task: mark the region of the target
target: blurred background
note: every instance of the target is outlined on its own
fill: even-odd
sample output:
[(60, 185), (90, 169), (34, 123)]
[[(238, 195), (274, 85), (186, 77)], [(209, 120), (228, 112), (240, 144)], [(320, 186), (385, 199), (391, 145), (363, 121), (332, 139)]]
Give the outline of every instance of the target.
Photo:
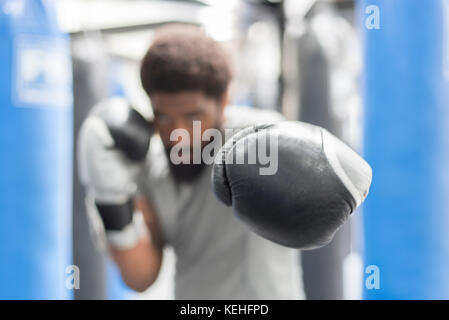
[[(447, 167), (449, 156), (449, 44), (449, 2), (444, 0), (394, 0), (210, 0), (206, 1), (106, 0), (0, 0), (0, 299), (173, 299), (174, 254), (169, 248), (165, 251), (162, 271), (155, 285), (140, 295), (126, 288), (113, 264), (98, 252), (89, 235), (84, 203), (84, 192), (78, 180), (74, 148), (79, 127), (91, 107), (102, 99), (115, 95), (124, 96), (144, 114), (151, 115), (151, 104), (140, 85), (139, 62), (151, 43), (154, 30), (161, 25), (176, 22), (199, 25), (211, 36), (225, 45), (233, 55), (235, 75), (231, 90), (232, 104), (279, 110), (289, 119), (309, 122), (326, 128), (365, 156), (373, 168), (373, 185), (365, 206), (339, 232), (331, 244), (321, 249), (301, 252), (306, 299), (449, 299), (449, 218), (449, 174)], [(67, 288), (67, 278), (77, 271), (72, 265), (80, 269), (80, 288)]]

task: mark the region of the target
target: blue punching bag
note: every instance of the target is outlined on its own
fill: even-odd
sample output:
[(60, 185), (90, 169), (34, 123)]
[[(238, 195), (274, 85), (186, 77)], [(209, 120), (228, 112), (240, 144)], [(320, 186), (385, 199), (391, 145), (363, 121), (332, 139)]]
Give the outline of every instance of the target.
[(373, 169), (373, 183), (364, 209), (365, 241), (365, 281), (364, 298), (369, 299), (449, 299), (449, 62), (448, 3), (441, 0), (385, 0), (364, 0), (357, 3), (364, 49), (364, 74), (363, 79), (365, 111), (365, 155)]
[(73, 278), (71, 238), (72, 137), (72, 84), (69, 40), (57, 27), (54, 9), (49, 0), (0, 0), (0, 279), (0, 299), (68, 299), (73, 297), (72, 287), (77, 283)]

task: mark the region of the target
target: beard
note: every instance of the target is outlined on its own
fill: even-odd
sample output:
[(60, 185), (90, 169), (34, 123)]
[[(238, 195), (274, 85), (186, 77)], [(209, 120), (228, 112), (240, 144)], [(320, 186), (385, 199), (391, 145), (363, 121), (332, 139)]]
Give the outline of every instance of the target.
[[(203, 161), (203, 157), (200, 157), (200, 163), (193, 163), (192, 155), (196, 152), (200, 152), (202, 155), (203, 148), (210, 144), (218, 144), (222, 145), (224, 141), (215, 141), (212, 137), (211, 141), (201, 144), (200, 150), (196, 150), (190, 145), (190, 163), (185, 163), (175, 164), (170, 160), (170, 156), (173, 146), (174, 145), (165, 146), (165, 152), (168, 160), (170, 171), (176, 182), (181, 183), (191, 183), (200, 177), (203, 172), (209, 165)], [(221, 122), (217, 118), (213, 128), (221, 128)]]
[(169, 161), (169, 165), (170, 171), (176, 182), (181, 183), (190, 183), (195, 181), (199, 177), (206, 167), (207, 165), (202, 162), (199, 164), (178, 164), (176, 165)]
[(165, 146), (165, 153), (167, 157), (170, 171), (176, 182), (183, 183), (189, 183), (194, 182), (209, 165), (203, 161), (203, 159), (201, 156), (199, 163), (193, 163), (193, 157), (192, 155), (196, 152), (202, 154), (203, 148), (210, 144), (218, 142), (212, 140), (203, 145), (197, 150), (190, 148), (190, 163), (185, 163), (175, 164), (170, 160), (170, 156), (173, 146)]
[[(172, 149), (174, 145), (165, 146), (165, 152), (168, 159), (169, 167), (170, 171), (176, 182), (181, 183), (191, 183), (200, 177), (203, 172), (209, 165), (203, 161), (202, 156), (199, 163), (193, 163), (192, 155), (196, 152), (198, 152), (202, 155), (203, 148), (211, 144), (215, 144), (215, 146), (219, 146), (217, 150), (220, 148), (224, 141), (216, 141), (212, 138), (211, 140), (201, 145), (200, 150), (196, 150), (190, 145), (190, 163), (185, 163), (175, 164), (170, 160), (170, 156)], [(221, 128), (221, 124), (217, 118), (216, 124), (213, 128)]]

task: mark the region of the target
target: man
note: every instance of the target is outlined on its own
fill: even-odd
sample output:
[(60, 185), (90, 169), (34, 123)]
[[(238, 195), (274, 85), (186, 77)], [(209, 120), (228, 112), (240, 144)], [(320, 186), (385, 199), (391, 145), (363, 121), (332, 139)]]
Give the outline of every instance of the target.
[[(284, 124), (272, 128), (279, 140), (280, 155), (287, 155), (280, 159), (282, 179), (258, 182), (259, 177), (245, 177), (234, 183), (232, 170), (250, 172), (250, 167), (228, 168), (228, 172), (224, 172), (228, 155), (222, 158), (223, 163), (213, 166), (195, 156), (212, 144), (222, 143), (221, 139), (194, 141), (214, 128), (223, 133), (228, 129), (238, 130), (257, 123), (274, 123), (283, 119), (278, 113), (228, 106), (228, 89), (231, 78), (231, 69), (225, 52), (218, 43), (208, 37), (199, 28), (186, 26), (170, 26), (159, 30), (141, 64), (141, 78), (143, 87), (151, 99), (155, 119), (151, 125), (123, 101), (114, 99), (97, 106), (83, 125), (80, 135), (80, 159), (81, 177), (88, 191), (88, 202), (91, 221), (105, 228), (109, 252), (119, 268), (126, 284), (134, 290), (143, 291), (156, 280), (161, 266), (163, 246), (172, 246), (176, 255), (175, 295), (176, 299), (297, 299), (304, 298), (297, 250), (283, 246), (309, 248), (328, 243), (337, 228), (360, 202), (352, 201), (358, 196), (350, 197), (342, 202), (345, 214), (336, 218), (334, 212), (325, 218), (312, 210), (290, 190), (282, 190), (282, 185), (296, 172), (303, 170), (302, 160), (293, 163), (303, 135), (322, 142), (321, 129), (312, 133), (313, 128)], [(342, 194), (336, 189), (344, 185), (343, 191), (351, 190), (346, 178), (331, 188), (332, 194)], [(266, 212), (256, 202), (269, 206), (273, 204), (283, 211), (271, 218), (275, 207)], [(306, 171), (314, 171), (310, 164), (326, 172), (319, 164), (306, 157)], [(259, 139), (248, 130), (240, 137), (243, 141), (248, 133), (252, 138), (240, 145)], [(241, 193), (251, 189), (256, 199)], [(299, 207), (306, 218), (296, 219)], [(366, 197), (367, 189), (366, 183), (361, 187)], [(264, 196), (263, 192), (271, 188), (275, 190)], [(268, 130), (267, 125), (253, 130)], [(194, 133), (200, 123), (200, 135)], [(187, 135), (173, 134), (180, 130)], [(297, 184), (298, 177), (290, 183)], [(298, 194), (308, 194), (301, 189)], [(336, 208), (334, 201), (330, 207)]]

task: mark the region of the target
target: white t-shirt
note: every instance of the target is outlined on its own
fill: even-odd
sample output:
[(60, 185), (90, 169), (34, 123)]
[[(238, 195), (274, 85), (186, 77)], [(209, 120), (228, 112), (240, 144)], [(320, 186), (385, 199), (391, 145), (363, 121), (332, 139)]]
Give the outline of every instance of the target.
[[(277, 245), (257, 235), (236, 217), (231, 208), (218, 201), (213, 193), (211, 183), (211, 166), (207, 166), (196, 180), (190, 184), (176, 184), (170, 173), (168, 162), (160, 137), (156, 135), (151, 140), (145, 171), (139, 186), (141, 193), (145, 195), (153, 205), (160, 222), (163, 240), (166, 245), (172, 246), (176, 255), (175, 292), (175, 299), (303, 299), (304, 295), (300, 268), (299, 251)], [(258, 110), (246, 107), (229, 106), (225, 110), (225, 121), (224, 128), (243, 128), (257, 123), (283, 120), (278, 113)]]

